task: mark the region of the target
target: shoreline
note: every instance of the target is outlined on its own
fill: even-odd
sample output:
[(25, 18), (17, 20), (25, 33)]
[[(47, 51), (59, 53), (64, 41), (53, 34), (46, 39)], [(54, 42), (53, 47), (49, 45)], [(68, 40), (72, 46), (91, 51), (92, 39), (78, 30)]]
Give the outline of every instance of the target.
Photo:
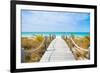
[(21, 37), (30, 37), (38, 35), (46, 36), (55, 35), (57, 36), (55, 37), (64, 36), (62, 35), (67, 36), (73, 35), (82, 37), (80, 36), (90, 36), (90, 32), (22, 32)]

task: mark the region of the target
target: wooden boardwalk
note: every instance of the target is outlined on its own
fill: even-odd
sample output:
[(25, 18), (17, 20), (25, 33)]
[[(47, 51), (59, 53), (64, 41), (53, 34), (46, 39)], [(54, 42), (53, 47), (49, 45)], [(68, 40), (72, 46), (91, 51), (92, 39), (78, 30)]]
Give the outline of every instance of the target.
[(40, 61), (41, 62), (55, 62), (62, 61), (75, 60), (74, 56), (70, 50), (70, 49), (66, 43), (62, 38), (57, 38), (53, 40), (47, 49), (47, 50), (42, 57)]

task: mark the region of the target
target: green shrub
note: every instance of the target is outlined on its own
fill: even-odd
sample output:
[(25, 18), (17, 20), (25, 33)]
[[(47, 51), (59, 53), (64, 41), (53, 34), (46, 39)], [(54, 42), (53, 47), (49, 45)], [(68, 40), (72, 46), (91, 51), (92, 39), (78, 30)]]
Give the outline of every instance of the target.
[(45, 38), (41, 35), (37, 35), (36, 38), (37, 41), (42, 42), (44, 39)]

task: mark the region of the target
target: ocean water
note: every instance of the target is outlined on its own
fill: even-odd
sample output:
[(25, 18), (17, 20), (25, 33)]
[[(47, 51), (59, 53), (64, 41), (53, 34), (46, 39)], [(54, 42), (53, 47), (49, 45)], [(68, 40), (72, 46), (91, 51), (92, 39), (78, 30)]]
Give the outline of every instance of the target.
[(50, 35), (60, 36), (65, 35), (69, 35), (82, 36), (90, 36), (90, 33), (88, 32), (21, 32), (21, 36), (24, 37), (29, 37), (37, 35), (49, 36)]

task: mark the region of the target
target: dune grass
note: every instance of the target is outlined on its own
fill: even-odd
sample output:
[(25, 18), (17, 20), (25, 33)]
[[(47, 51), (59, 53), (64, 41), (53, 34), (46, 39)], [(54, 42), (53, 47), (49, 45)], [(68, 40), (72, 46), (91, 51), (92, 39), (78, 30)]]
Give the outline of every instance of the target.
[[(33, 37), (22, 37), (21, 40), (21, 47), (25, 49), (23, 50), (26, 51), (24, 57), (25, 57), (24, 60), (25, 63), (38, 62), (39, 62), (42, 56), (46, 50), (50, 43), (54, 38), (51, 39), (51, 36), (45, 37), (41, 35), (37, 35)], [(36, 50), (32, 52), (31, 53), (32, 50)], [(27, 51), (31, 51), (29, 52), (27, 54)]]
[(86, 49), (88, 49), (90, 45), (90, 37), (88, 36), (84, 36), (86, 37), (82, 37), (74, 38), (75, 43), (80, 47)]
[[(41, 54), (43, 51), (42, 51), (42, 48), (43, 46), (40, 46), (43, 43), (44, 37), (42, 35), (36, 35), (35, 37), (23, 37), (21, 38), (21, 47), (24, 48), (24, 51), (27, 51), (27, 50), (35, 50), (35, 49), (38, 49), (38, 50), (36, 50), (35, 52), (28, 52), (28, 53), (25, 53), (25, 55), (24, 56), (26, 57), (24, 58), (25, 59), (24, 62), (28, 62), (29, 63), (29, 62), (36, 62), (40, 60)], [(40, 46), (40, 47), (39, 47)]]
[(44, 37), (40, 35), (38, 35), (36, 36), (32, 38), (33, 37), (30, 38), (26, 37), (22, 37), (21, 40), (21, 44), (22, 48), (24, 48), (26, 50), (33, 49), (31, 48), (36, 48), (41, 44), (44, 39)]
[(77, 37), (73, 35), (72, 36), (68, 37), (66, 36), (62, 36), (62, 37), (65, 41), (69, 47), (76, 59), (77, 60), (84, 59), (82, 60), (87, 59), (89, 59), (89, 51), (88, 52), (84, 51), (81, 50), (77, 51), (75, 46), (70, 39), (70, 37), (72, 38), (77, 45), (81, 48), (89, 50), (88, 48), (89, 48), (90, 44), (90, 36), (85, 36), (79, 37), (81, 36)]

